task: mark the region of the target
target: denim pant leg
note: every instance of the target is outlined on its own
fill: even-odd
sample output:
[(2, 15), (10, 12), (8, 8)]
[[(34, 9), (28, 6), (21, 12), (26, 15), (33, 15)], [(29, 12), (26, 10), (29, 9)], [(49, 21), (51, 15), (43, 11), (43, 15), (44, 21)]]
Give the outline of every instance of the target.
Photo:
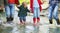
[(20, 22), (24, 21), (25, 22), (26, 21), (26, 17), (22, 16), (18, 17), (20, 18)]
[(40, 9), (38, 7), (36, 10), (37, 14), (37, 18), (41, 17), (40, 16)]
[(37, 9), (38, 8), (34, 7), (34, 18), (37, 18)]
[(10, 17), (10, 10), (9, 6), (5, 6), (6, 17)]
[(55, 9), (51, 8), (54, 6), (51, 5), (48, 10), (49, 12), (48, 17), (50, 21), (52, 19), (53, 11)]
[(24, 16), (23, 19), (24, 22), (26, 22), (26, 16)]
[(19, 18), (21, 23), (23, 19), (23, 17), (20, 16)]
[(58, 5), (57, 3), (54, 9), (53, 15), (55, 19), (58, 19)]
[(13, 17), (14, 17), (14, 12), (15, 14), (14, 10), (15, 12), (15, 5), (14, 4), (10, 4), (10, 16)]

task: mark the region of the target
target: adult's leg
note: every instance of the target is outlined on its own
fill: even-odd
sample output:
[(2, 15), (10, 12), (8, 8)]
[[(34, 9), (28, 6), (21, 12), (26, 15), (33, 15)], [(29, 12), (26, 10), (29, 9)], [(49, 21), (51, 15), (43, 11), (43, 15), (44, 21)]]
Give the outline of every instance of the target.
[(6, 6), (5, 7), (6, 16), (7, 22), (10, 21), (10, 9), (8, 5)]
[(48, 19), (49, 17), (49, 23), (52, 24), (53, 23), (52, 20), (53, 10), (55, 9), (51, 8), (54, 6), (50, 5), (48, 10), (49, 12)]
[(40, 9), (38, 7), (36, 11), (37, 13), (37, 22), (40, 22)]
[(10, 18), (12, 22), (14, 18), (14, 14), (15, 12), (14, 13), (15, 9), (15, 5), (14, 4), (10, 4)]
[(35, 6), (34, 8), (34, 12), (33, 21), (35, 25), (37, 21), (37, 12)]
[(53, 13), (54, 17), (54, 18), (57, 22), (57, 24), (60, 24), (60, 22), (58, 16), (58, 4), (56, 4), (54, 11), (54, 15)]

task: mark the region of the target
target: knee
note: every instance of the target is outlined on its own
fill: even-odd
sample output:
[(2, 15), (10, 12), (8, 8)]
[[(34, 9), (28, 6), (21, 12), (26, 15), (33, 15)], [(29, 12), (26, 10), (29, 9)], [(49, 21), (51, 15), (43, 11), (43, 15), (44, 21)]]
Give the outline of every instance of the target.
[(58, 15), (57, 17), (55, 14), (54, 19), (58, 19)]
[(52, 15), (48, 15), (48, 18), (51, 19), (52, 19)]
[(58, 19), (58, 14), (55, 13), (54, 16), (55, 19)]
[(26, 21), (26, 16), (22, 17), (22, 20), (25, 21)]

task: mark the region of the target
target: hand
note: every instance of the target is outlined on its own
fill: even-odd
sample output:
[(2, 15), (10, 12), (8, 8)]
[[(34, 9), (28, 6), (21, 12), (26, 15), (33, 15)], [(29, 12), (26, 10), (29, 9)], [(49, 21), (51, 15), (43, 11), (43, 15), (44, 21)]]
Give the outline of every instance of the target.
[(30, 10), (31, 13), (34, 13), (32, 12), (34, 11)]
[(20, 5), (16, 5), (16, 7), (20, 7)]

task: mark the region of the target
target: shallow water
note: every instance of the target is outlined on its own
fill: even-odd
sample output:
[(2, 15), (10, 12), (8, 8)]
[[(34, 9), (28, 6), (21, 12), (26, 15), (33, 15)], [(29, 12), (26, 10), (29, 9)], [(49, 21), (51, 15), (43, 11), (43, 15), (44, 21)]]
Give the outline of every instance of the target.
[(35, 26), (31, 25), (33, 26), (30, 26), (26, 25), (28, 26), (24, 25), (17, 25), (19, 26), (10, 27), (6, 27), (2, 29), (1, 27), (0, 29), (0, 33), (60, 33), (60, 27), (52, 28), (51, 28), (47, 25), (39, 26)]
[[(27, 21), (28, 21), (29, 25), (28, 24), (27, 25), (19, 25), (19, 24), (14, 24), (10, 26), (7, 23), (6, 25), (8, 25), (7, 27), (6, 26), (0, 26), (0, 33), (60, 33), (60, 27), (50, 28), (48, 23), (48, 18), (44, 16), (44, 17), (41, 17), (41, 22), (40, 23), (42, 23), (43, 25), (37, 25), (37, 26), (31, 25), (29, 22), (31, 22), (32, 23), (33, 22), (32, 19), (33, 17), (32, 16), (29, 17), (29, 16), (27, 16)], [(3, 16), (4, 17), (0, 16), (0, 19), (2, 17), (2, 20), (5, 20), (5, 16)], [(15, 18), (16, 19), (14, 22), (18, 23), (19, 21), (17, 21), (18, 19)], [(15, 13), (15, 16), (17, 17)], [(43, 21), (43, 20), (45, 20)], [(1, 15), (1, 14), (0, 14)], [(29, 20), (28, 19), (29, 19)], [(32, 21), (32, 22), (31, 21)], [(12, 26), (12, 27), (11, 27)], [(52, 26), (51, 27), (52, 27)]]

